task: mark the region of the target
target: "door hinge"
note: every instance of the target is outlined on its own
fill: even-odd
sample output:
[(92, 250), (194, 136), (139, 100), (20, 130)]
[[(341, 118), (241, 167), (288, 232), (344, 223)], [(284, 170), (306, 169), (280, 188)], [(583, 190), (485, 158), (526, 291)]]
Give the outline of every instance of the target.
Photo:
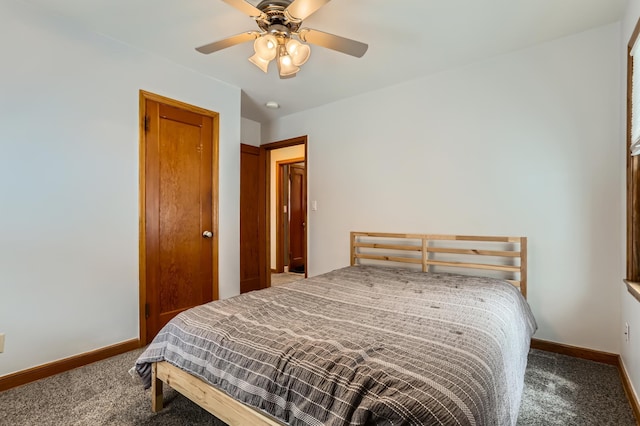
[(150, 116), (146, 115), (145, 114), (144, 121), (144, 131), (147, 132), (149, 131), (150, 127)]
[(150, 305), (147, 303), (145, 303), (145, 319), (148, 319), (150, 316)]

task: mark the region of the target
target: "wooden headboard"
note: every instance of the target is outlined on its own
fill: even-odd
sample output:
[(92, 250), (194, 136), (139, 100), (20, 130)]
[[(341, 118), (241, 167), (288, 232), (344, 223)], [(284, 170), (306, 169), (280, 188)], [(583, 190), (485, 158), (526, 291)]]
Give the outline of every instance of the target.
[(441, 271), (446, 272), (460, 272), (460, 269), (482, 271), (484, 275), (492, 275), (504, 279), (519, 288), (525, 299), (527, 294), (527, 237), (441, 235), (427, 234), (411, 234), (360, 232), (351, 232), (351, 265), (357, 265), (363, 261), (407, 263), (421, 266), (423, 272)]

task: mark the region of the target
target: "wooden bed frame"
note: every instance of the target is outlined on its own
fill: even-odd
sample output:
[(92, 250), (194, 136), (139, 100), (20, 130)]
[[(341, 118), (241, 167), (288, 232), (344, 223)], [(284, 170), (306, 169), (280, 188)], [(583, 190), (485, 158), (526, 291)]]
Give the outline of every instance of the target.
[[(361, 232), (351, 232), (351, 265), (357, 265), (359, 260), (370, 260), (384, 262), (407, 263), (421, 266), (423, 272), (433, 272), (439, 268), (446, 272), (454, 272), (461, 273), (460, 269), (472, 269), (478, 271), (494, 271), (511, 277), (499, 276), (519, 288), (525, 299), (527, 294), (527, 237), (472, 236), (425, 234), (404, 234)], [(475, 272), (473, 275), (482, 275)]]
[[(424, 272), (472, 270), (505, 279), (520, 289), (521, 293), (526, 297), (527, 283), (527, 237), (472, 236), (450, 235), (351, 232), (351, 265), (386, 262), (415, 265)], [(163, 409), (163, 383), (168, 385), (230, 426), (241, 425), (264, 426), (280, 426), (284, 424), (267, 415), (232, 398), (225, 393), (196, 377), (164, 361), (152, 364), (152, 385), (151, 389), (152, 411), (157, 412)]]

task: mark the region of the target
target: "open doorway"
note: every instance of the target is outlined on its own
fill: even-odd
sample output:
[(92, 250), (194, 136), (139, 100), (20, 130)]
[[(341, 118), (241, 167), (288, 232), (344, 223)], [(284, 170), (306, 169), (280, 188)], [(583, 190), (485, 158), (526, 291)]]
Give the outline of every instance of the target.
[(307, 136), (265, 144), (258, 147), (241, 144), (240, 179), (241, 192), (240, 203), (240, 292), (244, 293), (307, 277), (309, 267), (307, 253), (308, 238), (307, 217)]
[(308, 268), (307, 261), (307, 209), (306, 136), (289, 140), (276, 142), (261, 146), (268, 150), (270, 175), (269, 184), (270, 226), (270, 259), (271, 285), (277, 285), (307, 277)]
[(304, 158), (294, 158), (276, 162), (275, 167), (276, 171), (275, 188), (276, 192), (275, 213), (275, 266), (272, 277), (272, 284), (276, 285), (283, 282), (287, 282), (304, 277), (306, 270), (305, 248), (306, 224), (306, 194), (305, 181), (306, 173)]

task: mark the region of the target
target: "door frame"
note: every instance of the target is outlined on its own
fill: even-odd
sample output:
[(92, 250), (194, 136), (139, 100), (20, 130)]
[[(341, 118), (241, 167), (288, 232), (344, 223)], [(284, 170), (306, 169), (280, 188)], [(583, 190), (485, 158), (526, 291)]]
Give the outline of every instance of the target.
[(213, 123), (212, 158), (212, 230), (214, 234), (212, 241), (212, 295), (214, 301), (219, 298), (218, 272), (219, 198), (219, 114), (215, 112), (143, 90), (139, 90), (139, 97), (139, 224), (139, 337), (140, 345), (144, 347), (148, 342), (146, 336), (147, 329), (146, 324), (146, 295), (147, 291), (146, 274), (146, 175), (146, 101), (149, 100), (210, 117)]
[[(283, 207), (284, 203), (284, 191), (282, 187), (283, 181), (283, 173), (282, 166), (300, 163), (304, 163), (304, 158), (295, 158), (276, 162), (276, 203), (278, 203), (276, 207), (276, 272), (281, 274), (284, 270), (284, 219), (283, 221), (284, 211)], [(306, 178), (306, 166), (305, 168), (305, 180)]]
[[(270, 211), (271, 213), (271, 198), (269, 192), (272, 184), (270, 175), (271, 161), (271, 151), (282, 148), (299, 145), (304, 145), (304, 159), (296, 162), (303, 162), (305, 170), (304, 183), (306, 196), (308, 199), (308, 149), (307, 145), (308, 139), (307, 135), (287, 139), (260, 145), (261, 148), (266, 150), (267, 163), (266, 178), (267, 185), (266, 186), (267, 193), (266, 202), (267, 206), (266, 211), (266, 223), (269, 224), (269, 231), (267, 235), (266, 247), (265, 248), (267, 256), (266, 270), (268, 286), (271, 286), (271, 230)], [(305, 279), (308, 275), (309, 268), (308, 261), (308, 230), (309, 226), (308, 209), (306, 209), (304, 213), (306, 224), (304, 234), (304, 251), (305, 273)], [(306, 200), (305, 206), (308, 206), (308, 200)], [(278, 255), (276, 251), (276, 263)], [(277, 240), (276, 242), (276, 248), (278, 248)], [(276, 217), (276, 227), (278, 222)]]

